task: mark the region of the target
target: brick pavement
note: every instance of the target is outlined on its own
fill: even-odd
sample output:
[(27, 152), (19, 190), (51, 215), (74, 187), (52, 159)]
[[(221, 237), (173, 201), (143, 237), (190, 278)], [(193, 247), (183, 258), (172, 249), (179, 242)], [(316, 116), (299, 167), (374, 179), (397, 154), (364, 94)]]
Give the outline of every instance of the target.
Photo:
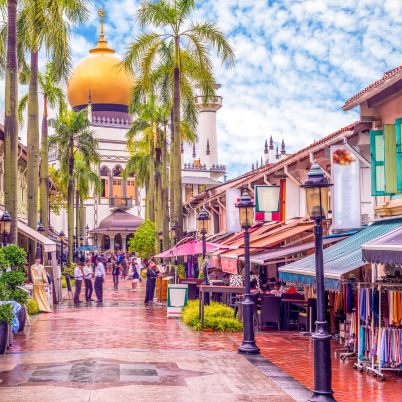
[(54, 313), (40, 315), (24, 333), (15, 336), (13, 348), (5, 355), (0, 356), (0, 401), (132, 401), (210, 401), (214, 400), (231, 401), (278, 401), (285, 402), (294, 400), (254, 364), (236, 353), (236, 343), (226, 334), (197, 333), (182, 325), (180, 320), (166, 318), (166, 308), (156, 305), (145, 307), (143, 303), (144, 291), (143, 286), (138, 293), (130, 292), (130, 282), (120, 284), (120, 290), (114, 291), (109, 277), (106, 286), (103, 306), (83, 303), (77, 307), (68, 301), (56, 307)]
[[(334, 394), (337, 401), (348, 402), (363, 402), (367, 401), (374, 402), (398, 402), (402, 401), (402, 377), (393, 374), (389, 372), (386, 375), (387, 380), (383, 381), (376, 378), (371, 374), (361, 373), (353, 368), (353, 360), (349, 360), (344, 362), (334, 356), (336, 349), (340, 348), (339, 344), (332, 342), (331, 345), (333, 354), (332, 361), (332, 377)], [(273, 331), (257, 333), (256, 340), (258, 345), (261, 349), (261, 354), (278, 367), (309, 389), (313, 389), (313, 348), (312, 341), (310, 337), (299, 336), (297, 332), (284, 332)], [(241, 339), (241, 336), (236, 334), (231, 337), (239, 343)]]

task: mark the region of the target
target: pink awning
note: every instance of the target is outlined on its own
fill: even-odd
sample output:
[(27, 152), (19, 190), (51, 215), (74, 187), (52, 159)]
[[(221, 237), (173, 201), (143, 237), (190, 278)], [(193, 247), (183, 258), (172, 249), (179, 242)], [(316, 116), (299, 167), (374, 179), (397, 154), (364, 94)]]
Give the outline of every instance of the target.
[[(185, 243), (156, 255), (153, 257), (160, 258), (168, 258), (172, 257), (181, 256), (197, 255), (202, 254), (202, 242), (197, 240), (192, 240), (192, 241)], [(207, 242), (206, 245), (206, 252), (209, 253), (217, 250), (221, 248), (228, 248), (227, 246), (223, 246), (219, 244), (215, 243)]]

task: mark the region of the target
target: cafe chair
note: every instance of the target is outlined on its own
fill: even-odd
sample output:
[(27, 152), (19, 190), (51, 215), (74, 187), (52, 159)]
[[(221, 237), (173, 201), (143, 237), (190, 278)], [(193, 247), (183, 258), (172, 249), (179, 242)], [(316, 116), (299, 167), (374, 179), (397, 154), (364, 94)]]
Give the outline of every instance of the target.
[(272, 324), (276, 325), (278, 330), (280, 330), (281, 314), (281, 298), (273, 295), (262, 295), (261, 301), (260, 324), (261, 328), (266, 324)]
[[(298, 327), (298, 323), (300, 307), (298, 304), (294, 304), (290, 302), (283, 306), (284, 311), (283, 314), (283, 319), (285, 320), (284, 324), (284, 328), (287, 329), (291, 326), (295, 326)], [(304, 299), (304, 295), (297, 293), (282, 293), (282, 299), (290, 300), (300, 300)]]

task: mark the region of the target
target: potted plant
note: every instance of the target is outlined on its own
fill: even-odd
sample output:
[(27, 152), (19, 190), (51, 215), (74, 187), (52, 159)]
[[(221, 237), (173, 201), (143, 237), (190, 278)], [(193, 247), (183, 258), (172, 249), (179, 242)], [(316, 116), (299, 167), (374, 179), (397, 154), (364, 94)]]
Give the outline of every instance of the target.
[(4, 354), (6, 350), (8, 344), (8, 340), (9, 328), (14, 317), (13, 310), (13, 305), (6, 303), (0, 305), (0, 354)]

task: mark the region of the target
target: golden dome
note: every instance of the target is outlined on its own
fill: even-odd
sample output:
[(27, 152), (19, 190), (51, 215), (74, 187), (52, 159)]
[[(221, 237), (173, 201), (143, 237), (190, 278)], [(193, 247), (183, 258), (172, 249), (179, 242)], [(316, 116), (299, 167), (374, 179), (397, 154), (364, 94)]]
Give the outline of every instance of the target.
[(87, 105), (90, 94), (92, 104), (128, 105), (130, 92), (135, 80), (118, 65), (121, 61), (120, 57), (116, 55), (114, 50), (108, 47), (108, 44), (104, 37), (103, 24), (103, 18), (104, 14), (101, 9), (99, 13), (101, 20), (100, 38), (97, 44), (96, 48), (90, 50), (90, 55), (78, 63), (74, 69), (68, 83), (67, 92), (68, 99), (70, 104), (73, 108)]

